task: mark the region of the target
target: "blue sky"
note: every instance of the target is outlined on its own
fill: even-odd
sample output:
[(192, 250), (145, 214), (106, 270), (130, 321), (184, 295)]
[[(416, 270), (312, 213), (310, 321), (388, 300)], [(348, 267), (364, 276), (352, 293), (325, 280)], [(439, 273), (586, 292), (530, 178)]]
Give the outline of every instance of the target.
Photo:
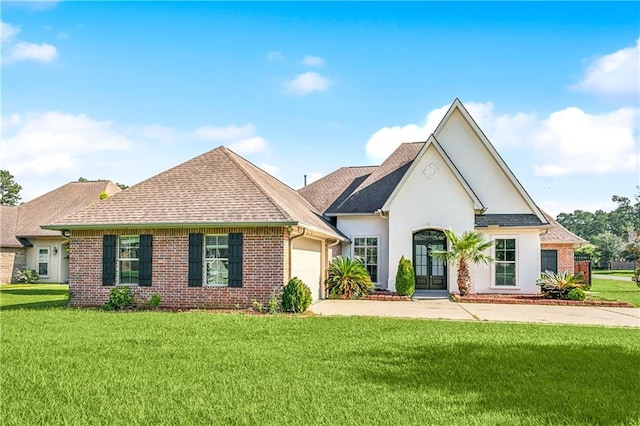
[(535, 201), (552, 214), (577, 209), (613, 209), (612, 194), (632, 197), (639, 182), (639, 72), (640, 6), (637, 2), (495, 3), (361, 3), (67, 2), (2, 2), (2, 133), (0, 166), (15, 175), (25, 202), (78, 177), (109, 179), (132, 185), (219, 145), (226, 145), (296, 189), (302, 185), (305, 173), (311, 181), (344, 165), (378, 164), (402, 141), (426, 140), (453, 99), (460, 98)]

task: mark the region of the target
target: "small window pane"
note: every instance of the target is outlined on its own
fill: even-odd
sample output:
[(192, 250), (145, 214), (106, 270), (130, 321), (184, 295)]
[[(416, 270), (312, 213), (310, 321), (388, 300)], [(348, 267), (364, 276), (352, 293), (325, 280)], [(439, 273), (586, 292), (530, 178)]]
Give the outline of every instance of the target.
[(504, 254), (506, 254), (506, 259), (504, 260), (511, 262), (515, 262), (515, 251), (508, 251)]
[(508, 249), (515, 249), (515, 239), (506, 239), (506, 247)]
[(505, 248), (505, 240), (503, 239), (496, 239), (495, 244), (496, 250), (500, 250)]
[(354, 244), (357, 246), (363, 246), (367, 243), (365, 243), (366, 239), (364, 238), (355, 238), (354, 240)]
[(367, 243), (366, 242), (367, 246), (377, 246), (377, 238), (368, 238), (366, 239)]

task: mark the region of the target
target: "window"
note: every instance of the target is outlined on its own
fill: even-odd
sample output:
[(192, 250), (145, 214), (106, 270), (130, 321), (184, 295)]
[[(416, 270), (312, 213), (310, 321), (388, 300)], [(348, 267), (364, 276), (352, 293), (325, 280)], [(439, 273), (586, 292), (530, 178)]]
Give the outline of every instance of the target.
[(204, 255), (205, 271), (205, 285), (227, 285), (229, 274), (229, 246), (228, 235), (205, 235)]
[(49, 258), (49, 248), (38, 248), (38, 275), (42, 277), (48, 276)]
[(373, 283), (377, 283), (378, 263), (378, 237), (356, 237), (354, 240), (354, 258), (360, 260), (365, 265)]
[(495, 286), (516, 286), (516, 240), (513, 238), (495, 239)]
[(119, 239), (118, 252), (119, 284), (139, 284), (139, 267), (140, 235), (132, 235), (130, 236), (120, 236)]

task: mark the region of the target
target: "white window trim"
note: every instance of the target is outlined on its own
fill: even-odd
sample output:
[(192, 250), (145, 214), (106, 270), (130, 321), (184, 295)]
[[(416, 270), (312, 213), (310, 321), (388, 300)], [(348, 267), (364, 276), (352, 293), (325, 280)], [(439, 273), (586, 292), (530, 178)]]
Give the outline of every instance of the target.
[[(228, 242), (229, 234), (203, 234), (202, 255), (202, 287), (219, 288), (224, 288), (228, 287), (228, 275), (226, 284), (211, 284), (207, 283), (206, 271), (207, 263), (206, 265), (207, 260), (206, 255), (206, 238), (212, 236), (227, 236), (227, 251), (230, 243)], [(227, 263), (229, 260), (227, 256)]]
[[(355, 239), (358, 238), (377, 238), (377, 246), (376, 265), (378, 269), (377, 273), (377, 277), (378, 281), (372, 281), (373, 285), (378, 285), (380, 276), (380, 243), (381, 239), (380, 235), (374, 235), (368, 234), (370, 235), (352, 235), (350, 238), (352, 242), (351, 247), (351, 258), (355, 260), (355, 246), (356, 248)], [(365, 265), (366, 267), (366, 262)]]
[[(120, 238), (125, 237), (136, 237), (140, 238), (140, 234), (128, 234), (126, 235), (118, 235), (116, 241), (116, 279), (115, 286), (127, 286), (132, 287), (139, 286), (139, 283), (122, 283), (120, 280), (120, 260), (121, 262), (120, 253)], [(138, 256), (138, 273), (139, 271), (139, 263), (140, 261)]]
[(496, 285), (496, 266), (498, 262), (493, 262), (491, 269), (491, 282), (490, 289), (503, 290), (509, 289), (512, 290), (520, 290), (521, 288), (519, 280), (519, 260), (520, 256), (519, 239), (517, 235), (492, 235), (490, 240), (494, 242), (491, 248), (491, 255), (494, 259), (496, 258), (495, 241), (498, 239), (515, 239), (515, 249), (516, 253), (515, 264), (515, 286), (500, 285)]
[[(47, 279), (50, 278), (51, 260), (51, 247), (43, 246), (37, 246), (35, 255), (36, 255), (35, 269), (38, 274), (38, 277)], [(47, 274), (43, 275), (39, 275), (40, 257), (40, 250), (47, 250)]]

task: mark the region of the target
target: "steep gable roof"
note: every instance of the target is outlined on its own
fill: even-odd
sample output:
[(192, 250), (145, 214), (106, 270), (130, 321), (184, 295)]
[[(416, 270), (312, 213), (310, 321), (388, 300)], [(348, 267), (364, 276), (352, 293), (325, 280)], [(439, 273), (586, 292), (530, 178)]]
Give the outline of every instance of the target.
[(378, 166), (357, 166), (355, 167), (343, 167), (320, 179), (298, 190), (299, 193), (320, 212), (324, 212), (330, 209), (333, 204), (343, 202), (366, 179), (376, 170)]
[(433, 134), (437, 139), (440, 134), (455, 111), (459, 111), (477, 137), (482, 143), (486, 149), (519, 194), (534, 214), (543, 224), (547, 223), (546, 218), (542, 212), (532, 199), (507, 165), (497, 151), (469, 113), (460, 100), (456, 98), (437, 127)]
[(589, 243), (588, 241), (580, 237), (568, 230), (547, 213), (543, 211), (544, 215), (551, 226), (546, 233), (540, 235), (540, 239), (542, 243), (570, 244), (579, 245), (585, 245)]
[(292, 189), (225, 147), (218, 147), (148, 179), (120, 193), (47, 226), (54, 229), (76, 229), (110, 227), (127, 227), (229, 225), (300, 225), (337, 238), (344, 238), (322, 218), (320, 214), (302, 197)]
[(406, 180), (412, 173), (418, 163), (418, 159), (424, 155), (430, 146), (434, 147), (457, 180), (474, 204), (474, 210), (483, 210), (484, 206), (473, 190), (442, 147), (438, 142), (434, 135), (431, 135), (415, 157), (406, 173), (405, 172), (400, 182), (398, 183), (381, 208), (384, 210), (389, 210), (389, 207), (394, 198), (402, 187)]
[(395, 189), (408, 169), (425, 142), (403, 143), (379, 166), (374, 169), (349, 195), (339, 202), (333, 202), (326, 212), (328, 216), (339, 214), (371, 214), (382, 208), (385, 202)]
[(59, 231), (43, 229), (40, 226), (60, 220), (64, 217), (90, 205), (100, 200), (100, 196), (103, 192), (110, 196), (121, 192), (120, 188), (111, 181), (102, 180), (98, 181), (71, 182), (32, 200), (18, 206), (18, 215), (15, 233), (19, 237), (60, 236)]

